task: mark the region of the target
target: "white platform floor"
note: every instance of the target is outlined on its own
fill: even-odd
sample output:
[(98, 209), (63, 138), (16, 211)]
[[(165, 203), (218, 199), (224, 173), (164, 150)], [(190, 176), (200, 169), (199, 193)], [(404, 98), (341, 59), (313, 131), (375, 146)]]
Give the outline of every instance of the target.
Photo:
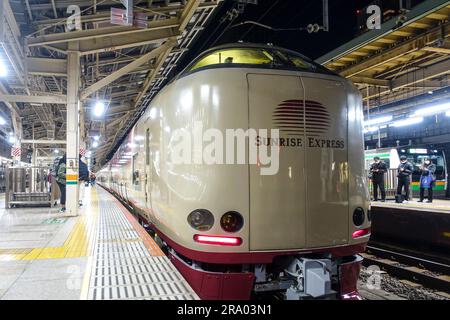
[(129, 212), (109, 193), (98, 187), (88, 187), (85, 193), (84, 204), (77, 217), (69, 217), (59, 213), (59, 207), (49, 208), (26, 208), (4, 209), (4, 199), (0, 199), (0, 299), (55, 300), (98, 299), (199, 299), (188, 284)]

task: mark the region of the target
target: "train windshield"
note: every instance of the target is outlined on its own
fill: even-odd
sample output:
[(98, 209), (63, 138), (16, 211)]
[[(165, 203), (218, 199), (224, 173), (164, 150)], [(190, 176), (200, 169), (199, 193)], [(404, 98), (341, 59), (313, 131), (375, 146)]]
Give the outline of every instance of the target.
[(202, 58), (189, 69), (189, 71), (193, 71), (200, 68), (208, 66), (223, 64), (233, 64), (268, 65), (272, 64), (274, 60), (272, 55), (266, 50), (256, 49), (250, 48), (242, 49), (226, 49), (215, 51), (209, 54)]
[(219, 49), (211, 52), (202, 57), (190, 67), (186, 71), (190, 72), (204, 68), (209, 67), (257, 66), (261, 68), (288, 69), (316, 72), (324, 72), (329, 73), (331, 72), (300, 55), (293, 52), (276, 49), (258, 48), (227, 48), (223, 49)]

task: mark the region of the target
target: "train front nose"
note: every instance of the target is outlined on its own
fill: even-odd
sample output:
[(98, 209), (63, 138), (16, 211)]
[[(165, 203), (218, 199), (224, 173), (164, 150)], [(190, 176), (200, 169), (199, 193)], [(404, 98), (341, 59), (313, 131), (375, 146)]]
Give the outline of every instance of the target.
[(262, 175), (260, 166), (250, 166), (250, 250), (276, 250), (319, 247), (341, 245), (349, 242), (349, 184), (347, 130), (347, 100), (345, 87), (343, 83), (330, 77), (277, 75), (257, 74), (247, 74), (249, 89), (249, 120), (250, 128), (259, 129), (279, 129), (279, 136), (275, 139), (260, 139), (259, 143), (279, 144), (278, 172), (270, 175)]

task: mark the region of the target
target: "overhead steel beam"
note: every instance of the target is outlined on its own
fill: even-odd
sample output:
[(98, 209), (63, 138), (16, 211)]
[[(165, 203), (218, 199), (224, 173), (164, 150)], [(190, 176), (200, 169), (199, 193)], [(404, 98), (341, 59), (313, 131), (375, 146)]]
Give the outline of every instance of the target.
[[(173, 12), (178, 12), (184, 9), (186, 7), (183, 5), (176, 5), (172, 6), (168, 6), (156, 7), (151, 8), (151, 11), (144, 11), (144, 13), (151, 17), (156, 15), (160, 15), (167, 14)], [(94, 22), (110, 21), (111, 13), (110, 11), (103, 11), (95, 14), (89, 15), (81, 15), (81, 23)], [(33, 24), (42, 27), (49, 25), (64, 24), (66, 20), (56, 19), (47, 19), (43, 20), (34, 21)], [(197, 9), (210, 9), (215, 7), (218, 5), (218, 1), (214, 0), (202, 2)], [(136, 11), (141, 12), (138, 8)]]
[(375, 98), (380, 96), (385, 95), (397, 90), (411, 86), (420, 86), (420, 84), (427, 80), (441, 76), (450, 74), (450, 58), (440, 62), (424, 68), (418, 70), (413, 73), (417, 73), (415, 77), (411, 73), (405, 74), (392, 81), (392, 85), (391, 89), (387, 90), (382, 90), (371, 95), (364, 97), (364, 100)]
[(126, 63), (131, 62), (139, 58), (141, 56), (131, 57), (127, 56), (129, 57), (114, 58), (106, 59), (101, 59), (101, 60), (97, 62), (97, 61), (84, 64), (85, 66), (90, 67), (96, 67), (109, 65), (114, 64)]
[(179, 32), (183, 32), (197, 9), (199, 7), (201, 0), (189, 0), (181, 14), (180, 21)]
[[(166, 29), (152, 30), (126, 35), (128, 34), (112, 37), (108, 37), (93, 39), (89, 39), (79, 42), (80, 55), (85, 55), (116, 50), (127, 48), (136, 47), (153, 43), (159, 43), (163, 40), (175, 36), (179, 36), (179, 31), (175, 28), (164, 28)], [(65, 42), (61, 44), (55, 44), (51, 46), (62, 50), (64, 51), (67, 45)]]
[(382, 87), (390, 87), (390, 82), (389, 80), (370, 78), (372, 77), (366, 77), (354, 76), (356, 77), (351, 77), (352, 82), (357, 84), (361, 84), (377, 86)]
[(447, 46), (437, 47), (425, 47), (421, 50), (423, 50), (431, 52), (439, 53), (445, 55), (449, 55), (450, 53), (450, 47), (448, 44)]
[(41, 140), (27, 139), (23, 139), (22, 138), (21, 143), (26, 144), (66, 144), (66, 140)]
[(53, 76), (59, 76), (63, 77), (67, 76), (67, 60), (63, 59), (55, 59), (43, 58), (27, 57), (26, 59), (27, 65), (27, 69), (28, 73), (32, 75)]
[(372, 69), (410, 53), (417, 51), (442, 38), (442, 36), (447, 37), (450, 35), (450, 24), (446, 23), (445, 25), (437, 27), (423, 34), (421, 34), (409, 40), (407, 40), (401, 44), (393, 47), (393, 48), (371, 56), (362, 61), (342, 70), (338, 70), (339, 74), (345, 77), (351, 77)]
[(159, 56), (157, 61), (155, 64), (155, 69), (149, 75), (144, 82), (143, 86), (141, 91), (136, 98), (134, 108), (136, 108), (147, 91), (149, 87), (152, 82), (156, 77), (159, 71), (167, 58), (167, 57), (171, 51), (171, 49), (175, 46), (177, 42), (177, 38), (170, 38), (165, 44), (163, 53)]
[(121, 36), (125, 35), (133, 38), (132, 34), (145, 33), (149, 31), (154, 31), (162, 29), (178, 28), (179, 22), (177, 18), (152, 21), (148, 22), (148, 28), (142, 29), (133, 27), (117, 26), (95, 29), (90, 29), (70, 32), (68, 33), (56, 33), (47, 35), (43, 35), (27, 39), (27, 43), (28, 47), (48, 45), (52, 45), (60, 43), (65, 43), (77, 41), (95, 40), (94, 39), (107, 37), (112, 39)]
[(62, 104), (66, 104), (67, 102), (67, 97), (64, 95), (41, 96), (18, 95), (10, 95), (0, 94), (0, 101), (15, 103), (21, 102), (22, 103), (39, 103)]
[(107, 123), (106, 125), (107, 129), (108, 127), (112, 127), (116, 125), (125, 119), (126, 116), (121, 116), (123, 117), (120, 117), (111, 121), (112, 122)]
[(139, 91), (138, 89), (134, 89), (132, 90), (120, 91), (114, 92), (110, 94), (110, 98), (112, 99), (125, 97), (130, 95), (134, 95), (140, 92)]
[[(93, 1), (91, 0), (59, 0), (55, 2), (55, 7), (58, 9), (65, 9), (71, 5), (77, 5), (81, 7), (88, 7), (92, 6)], [(33, 11), (36, 10), (50, 10), (54, 9), (51, 3), (38, 3), (36, 4), (30, 4), (30, 6)], [(101, 4), (105, 6), (108, 5), (117, 5), (117, 0), (106, 0), (101, 2)]]
[(97, 91), (123, 76), (127, 74), (135, 69), (140, 66), (146, 63), (151, 59), (157, 56), (166, 51), (169, 47), (169, 45), (172, 46), (172, 42), (170, 41), (165, 44), (151, 51), (118, 70), (112, 73), (108, 76), (102, 79), (85, 89), (81, 94), (81, 100), (85, 99), (93, 93)]

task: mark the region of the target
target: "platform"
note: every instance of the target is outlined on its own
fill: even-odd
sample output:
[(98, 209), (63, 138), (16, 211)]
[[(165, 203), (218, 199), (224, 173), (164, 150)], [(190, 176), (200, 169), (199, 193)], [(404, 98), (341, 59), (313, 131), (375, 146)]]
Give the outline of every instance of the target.
[(0, 300), (16, 299), (68, 299), (72, 300), (85, 299), (101, 300), (105, 299), (199, 299), (196, 294), (147, 233), (137, 222), (133, 216), (111, 195), (99, 187), (86, 188), (84, 204), (78, 217), (69, 217), (59, 213), (57, 208), (21, 208), (5, 210), (2, 202), (0, 202), (0, 256)]
[(398, 209), (405, 209), (421, 211), (425, 211), (439, 213), (443, 213), (450, 214), (450, 200), (434, 199), (432, 203), (427, 203), (425, 198), (424, 202), (418, 202), (419, 199), (415, 198), (405, 203), (397, 203), (392, 200), (386, 200), (386, 202), (374, 201), (371, 202), (371, 206), (382, 207), (390, 207)]

